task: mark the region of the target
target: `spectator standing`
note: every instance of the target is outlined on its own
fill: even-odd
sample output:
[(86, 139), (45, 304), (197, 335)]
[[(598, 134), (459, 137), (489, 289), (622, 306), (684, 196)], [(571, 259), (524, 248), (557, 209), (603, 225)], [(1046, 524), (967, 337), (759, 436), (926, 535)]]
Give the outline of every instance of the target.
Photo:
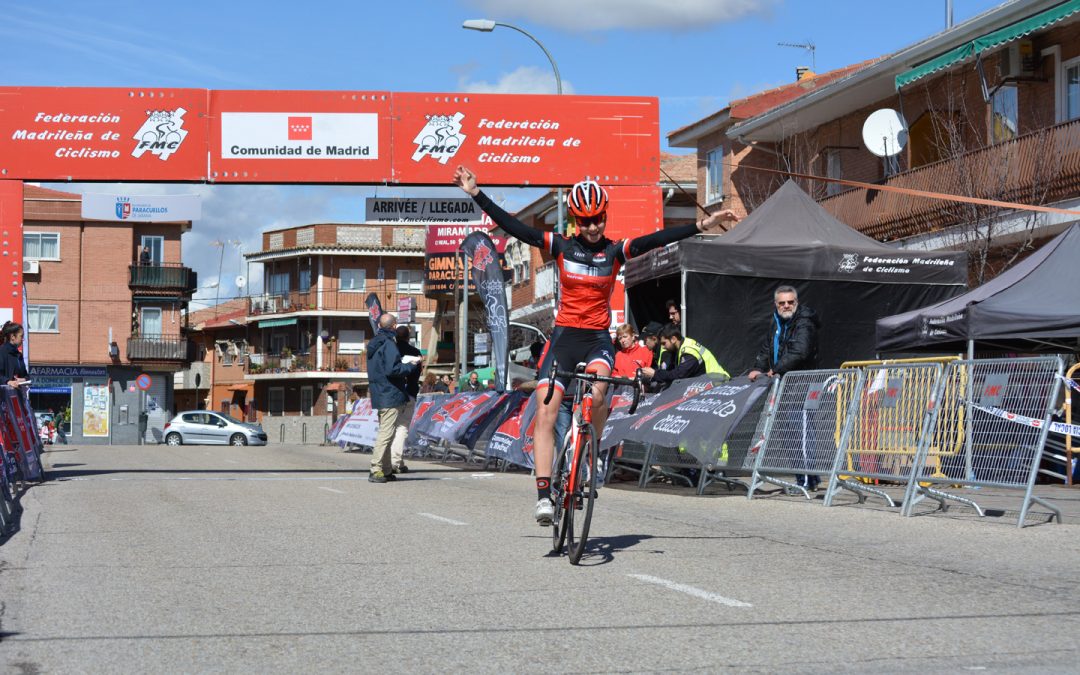
[(465, 391), (474, 392), (478, 392), (484, 390), (479, 380), (477, 372), (473, 371), (470, 374), (465, 387)]
[(371, 469), (368, 480), (375, 483), (384, 483), (395, 478), (391, 461), (391, 447), (399, 418), (403, 415), (409, 396), (407, 392), (409, 374), (420, 369), (418, 363), (404, 363), (397, 344), (395, 328), (397, 324), (396, 317), (390, 313), (385, 313), (379, 317), (379, 331), (368, 344), (366, 349), (368, 366), (369, 388), (373, 407), (378, 411), (379, 429), (372, 456)]
[(139, 257), (139, 265), (150, 265), (152, 261), (151, 260), (151, 254), (148, 246), (140, 246)]
[(669, 324), (660, 331), (660, 339), (663, 350), (674, 355), (675, 368), (665, 369), (643, 368), (643, 375), (662, 388), (666, 387), (676, 380), (696, 377), (706, 374), (714, 374), (730, 377), (726, 370), (722, 367), (708, 349), (693, 339), (682, 335), (680, 329), (673, 324)]
[[(748, 377), (753, 381), (763, 374), (769, 377), (781, 376), (790, 371), (814, 369), (817, 365), (818, 333), (820, 321), (816, 313), (808, 306), (799, 304), (796, 288), (783, 284), (774, 291), (774, 309), (772, 315), (772, 329), (764, 341)], [(813, 464), (815, 454), (812, 433), (809, 438), (805, 434), (806, 429), (813, 426), (813, 414), (802, 410), (803, 454), (807, 468)], [(798, 485), (810, 491), (816, 490), (819, 482), (819, 476), (798, 475)]]
[(28, 374), (23, 356), (19, 348), (22, 343), (24, 334), (23, 327), (18, 323), (8, 320), (0, 330), (0, 381), (12, 386), (18, 386), (24, 381), (28, 379)]
[[(419, 383), (420, 371), (418, 368), (406, 376), (406, 393), (409, 399), (402, 415), (398, 418), (394, 436), (391, 446), (391, 456), (392, 472), (397, 473), (408, 473), (409, 469), (403, 460), (405, 443), (415, 406), (415, 401), (420, 389)], [(406, 325), (401, 325), (396, 328), (396, 340), (398, 348), (403, 357), (413, 357), (418, 364), (422, 356), (421, 351), (411, 344), (411, 335), (410, 328)]]
[(653, 366), (653, 351), (648, 347), (638, 342), (633, 327), (628, 324), (622, 324), (616, 330), (617, 351), (615, 357), (615, 364), (611, 375), (615, 377), (633, 378), (639, 368), (649, 368)]
[(678, 302), (673, 299), (666, 300), (666, 309), (670, 324), (677, 326), (681, 329), (681, 308)]

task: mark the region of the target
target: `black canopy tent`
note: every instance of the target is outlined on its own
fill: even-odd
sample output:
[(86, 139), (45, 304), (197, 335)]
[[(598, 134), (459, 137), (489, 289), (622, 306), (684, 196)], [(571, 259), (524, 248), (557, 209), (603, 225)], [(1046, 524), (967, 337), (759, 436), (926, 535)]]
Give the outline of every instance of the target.
[(1080, 300), (1077, 295), (1080, 284), (1080, 224), (1074, 224), (1023, 260), (990, 281), (966, 293), (914, 311), (882, 318), (877, 321), (877, 347), (881, 352), (948, 351), (970, 351), (974, 348), (1025, 352), (1074, 352), (1080, 345)]
[(772, 295), (778, 285), (788, 283), (798, 290), (800, 302), (813, 308), (821, 319), (818, 366), (831, 368), (846, 360), (871, 358), (875, 355), (874, 326), (878, 318), (941, 301), (965, 291), (967, 276), (966, 253), (917, 252), (897, 249), (860, 234), (828, 213), (790, 180), (731, 231), (720, 236), (698, 236), (629, 261), (625, 276), (630, 314), (639, 327), (650, 320), (667, 321), (664, 299), (681, 298), (684, 309), (683, 326), (687, 335), (704, 343), (733, 375), (748, 370), (765, 337), (770, 334)]

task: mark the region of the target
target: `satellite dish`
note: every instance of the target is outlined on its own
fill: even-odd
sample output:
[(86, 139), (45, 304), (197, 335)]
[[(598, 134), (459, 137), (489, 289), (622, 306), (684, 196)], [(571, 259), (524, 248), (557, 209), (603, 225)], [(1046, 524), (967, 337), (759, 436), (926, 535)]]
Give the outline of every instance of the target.
[(869, 116), (864, 123), (862, 130), (864, 144), (875, 155), (881, 157), (889, 157), (897, 154), (905, 147), (908, 137), (908, 130), (906, 121), (900, 113), (893, 109), (885, 108), (876, 111)]
[(234, 281), (235, 285), (238, 289), (242, 289), (246, 284), (246, 278), (242, 275), (238, 275)]

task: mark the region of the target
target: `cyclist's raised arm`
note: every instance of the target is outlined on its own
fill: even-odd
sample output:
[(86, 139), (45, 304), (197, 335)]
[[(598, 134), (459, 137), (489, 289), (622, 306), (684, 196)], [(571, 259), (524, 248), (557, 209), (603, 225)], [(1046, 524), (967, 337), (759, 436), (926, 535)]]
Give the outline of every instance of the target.
[(529, 245), (541, 248), (545, 247), (545, 232), (541, 230), (526, 225), (494, 203), (491, 199), (478, 188), (475, 174), (465, 167), (459, 165), (455, 172), (453, 182), (473, 198), (483, 211), (488, 214), (498, 226), (512, 236)]
[(624, 246), (624, 252), (627, 258), (635, 257), (651, 250), (689, 237), (699, 233), (707, 232), (721, 222), (736, 222), (740, 219), (732, 210), (724, 210), (695, 223), (666, 229), (629, 240)]

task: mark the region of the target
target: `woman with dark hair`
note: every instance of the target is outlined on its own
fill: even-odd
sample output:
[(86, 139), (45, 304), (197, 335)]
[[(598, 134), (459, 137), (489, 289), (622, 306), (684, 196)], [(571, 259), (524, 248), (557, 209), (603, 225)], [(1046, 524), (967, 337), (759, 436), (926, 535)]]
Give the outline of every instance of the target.
[(28, 373), (19, 347), (22, 343), (24, 334), (23, 327), (18, 323), (8, 320), (0, 331), (0, 382), (4, 382), (11, 386), (19, 386), (21, 382), (28, 379)]

